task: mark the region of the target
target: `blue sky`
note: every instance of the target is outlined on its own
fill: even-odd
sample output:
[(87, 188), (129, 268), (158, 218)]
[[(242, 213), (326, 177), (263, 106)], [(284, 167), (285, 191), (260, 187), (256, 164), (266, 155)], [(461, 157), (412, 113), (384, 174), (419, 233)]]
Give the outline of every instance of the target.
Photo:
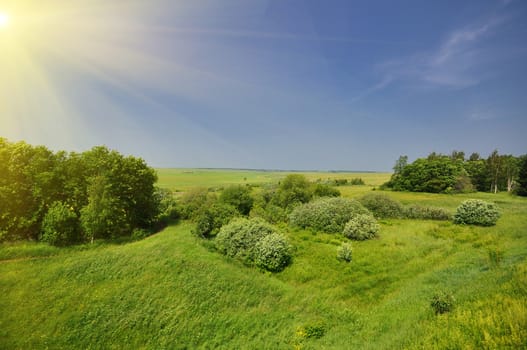
[[(5, 78), (0, 83), (0, 95), (5, 109), (0, 109), (0, 136), (55, 148), (81, 151), (101, 143), (127, 154), (139, 155), (155, 167), (235, 167), (246, 168), (390, 171), (398, 155), (408, 155), (412, 161), (433, 151), (447, 153), (455, 149), (487, 155), (493, 150), (518, 155), (527, 153), (527, 22), (527, 2), (521, 0), (429, 1), (357, 1), (219, 0), (181, 1), (143, 0), (110, 2), (98, 0), (79, 2), (55, 0), (46, 4), (50, 16), (37, 23), (47, 23), (44, 31), (33, 28), (31, 35), (19, 36), (16, 47), (24, 49), (24, 60), (3, 60)], [(20, 9), (20, 17), (39, 8)], [(17, 18), (11, 19), (14, 33)], [(8, 63), (19, 68), (6, 69)]]

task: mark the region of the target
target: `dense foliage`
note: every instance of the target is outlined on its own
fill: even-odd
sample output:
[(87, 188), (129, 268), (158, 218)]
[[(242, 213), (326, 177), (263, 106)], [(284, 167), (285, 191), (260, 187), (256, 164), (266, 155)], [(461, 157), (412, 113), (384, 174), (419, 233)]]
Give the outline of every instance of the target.
[(338, 197), (341, 195), (339, 190), (329, 185), (325, 184), (316, 184), (314, 185), (313, 186), (313, 196), (316, 197)]
[(281, 182), (278, 188), (271, 199), (271, 203), (280, 207), (287, 209), (291, 209), (300, 204), (309, 202), (313, 198), (313, 193), (311, 189), (311, 185), (304, 175), (298, 174), (288, 174)]
[(402, 204), (385, 194), (379, 193), (369, 193), (359, 199), (360, 203), (373, 213), (376, 218), (400, 218), (404, 216), (404, 208)]
[(461, 203), (461, 205), (457, 208), (453, 218), (454, 223), (461, 224), (487, 226), (491, 226), (495, 225), (501, 214), (498, 208), (495, 204), (476, 199), (470, 199)]
[(331, 233), (341, 233), (346, 223), (352, 218), (359, 214), (369, 214), (369, 211), (356, 200), (337, 197), (339, 198), (320, 198), (295, 208), (289, 216), (290, 223), (295, 226)]
[(336, 197), (340, 196), (340, 191), (327, 184), (315, 183), (310, 183), (304, 175), (298, 174), (289, 174), (277, 186), (273, 185), (269, 185), (262, 189), (256, 196), (253, 209), (249, 214), (253, 217), (258, 217), (263, 218), (268, 221), (274, 223), (287, 221), (288, 214), (296, 207), (302, 204), (307, 203), (315, 197)]
[(226, 203), (218, 201), (219, 202), (214, 202), (209, 205), (202, 207), (196, 219), (196, 225), (194, 233), (204, 238), (208, 238), (217, 234), (222, 226), (226, 224), (233, 218), (239, 215), (239, 213), (235, 207)]
[(256, 244), (254, 257), (256, 266), (269, 271), (276, 272), (283, 270), (286, 266), (290, 264), (292, 256), (291, 253), (291, 247), (283, 235), (276, 233), (272, 233), (259, 240)]
[[(60, 245), (77, 242), (79, 238), (90, 239), (105, 238), (132, 234), (132, 229), (149, 227), (157, 221), (158, 209), (158, 198), (155, 194), (154, 182), (158, 179), (154, 170), (146, 165), (142, 159), (130, 156), (126, 157), (105, 147), (97, 147), (82, 153), (53, 152), (42, 146), (35, 147), (22, 142), (12, 143), (0, 138), (0, 241), (25, 239), (34, 240), (42, 238)], [(81, 227), (81, 236), (71, 231), (63, 221), (74, 221), (73, 213), (78, 220), (72, 227)], [(66, 208), (73, 214), (68, 214)]]
[(251, 195), (250, 190), (247, 186), (236, 185), (225, 188), (220, 195), (219, 200), (227, 204), (232, 206), (238, 210), (240, 214), (244, 215), (248, 215), (253, 205), (254, 200)]
[(521, 167), (527, 167), (525, 159), (527, 156), (517, 157), (510, 155), (500, 155), (496, 149), (485, 160), (477, 153), (473, 153), (466, 160), (464, 152), (454, 151), (450, 156), (432, 153), (426, 158), (420, 158), (408, 165), (408, 156), (401, 156), (397, 161), (394, 167), (394, 172), (389, 182), (383, 186), (399, 191), (406, 191), (440, 193), (447, 193), (470, 192), (474, 190), (492, 192), (504, 191), (511, 192), (515, 190), (520, 194), (527, 184), (527, 170)]
[(358, 214), (350, 219), (346, 224), (343, 230), (343, 235), (350, 239), (357, 240), (365, 240), (373, 238), (377, 235), (380, 227), (376, 220), (372, 215), (368, 214)]
[(462, 161), (445, 156), (433, 154), (426, 158), (422, 158), (418, 159), (412, 163), (396, 169), (390, 181), (386, 186), (395, 190), (402, 191), (409, 191), (439, 193), (462, 192), (471, 190), (471, 186), (466, 183), (468, 175), (463, 167)]
[[(248, 219), (246, 218), (237, 218), (221, 228), (215, 239), (217, 249), (224, 255), (238, 259), (248, 265), (256, 264), (258, 266), (273, 271), (278, 271), (287, 265), (291, 259), (289, 245), (283, 236), (280, 235), (273, 226), (261, 219), (257, 218)], [(265, 238), (271, 236), (271, 238)]]
[(519, 164), (518, 179), (518, 181), (517, 194), (521, 196), (527, 196), (527, 155), (525, 155), (520, 158)]
[(452, 216), (448, 210), (438, 207), (432, 207), (413, 204), (404, 208), (404, 217), (410, 219), (438, 220), (450, 220)]
[(81, 240), (79, 227), (79, 223), (77, 215), (72, 208), (58, 201), (52, 204), (44, 217), (42, 224), (42, 231), (41, 240), (50, 244), (58, 246), (63, 246), (73, 242), (77, 242)]

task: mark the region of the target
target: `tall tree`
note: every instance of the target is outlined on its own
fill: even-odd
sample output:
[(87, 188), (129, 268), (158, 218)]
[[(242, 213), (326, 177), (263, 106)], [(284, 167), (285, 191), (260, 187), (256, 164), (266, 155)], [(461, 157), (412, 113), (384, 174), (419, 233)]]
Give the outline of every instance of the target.
[(519, 158), (519, 165), (518, 178), (517, 182), (518, 182), (517, 194), (521, 196), (527, 196), (527, 154), (520, 157)]
[(498, 150), (494, 150), (488, 158), (487, 161), (487, 166), (489, 170), (490, 182), (491, 183), (490, 188), (490, 192), (497, 193), (498, 191), (498, 187), (499, 177), (500, 173), (501, 159), (499, 155)]

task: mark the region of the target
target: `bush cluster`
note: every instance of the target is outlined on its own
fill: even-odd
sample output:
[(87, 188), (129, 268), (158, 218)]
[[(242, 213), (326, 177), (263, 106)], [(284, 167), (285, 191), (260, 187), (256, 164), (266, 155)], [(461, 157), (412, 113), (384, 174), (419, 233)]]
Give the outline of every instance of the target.
[(290, 223), (295, 226), (331, 233), (341, 233), (348, 221), (359, 214), (369, 214), (368, 210), (356, 200), (336, 197), (338, 198), (320, 198), (308, 203), (302, 205), (295, 208), (289, 216)]
[(379, 193), (370, 193), (359, 199), (359, 200), (362, 205), (371, 211), (376, 218), (400, 218), (404, 216), (404, 209), (403, 205), (399, 202), (393, 199), (387, 195)]
[(374, 217), (370, 214), (358, 214), (349, 220), (346, 224), (343, 230), (343, 235), (350, 239), (357, 240), (365, 240), (373, 238), (377, 235), (380, 227)]
[(452, 217), (451, 213), (447, 210), (442, 208), (434, 207), (427, 207), (416, 205), (411, 205), (406, 207), (404, 211), (404, 216), (409, 219), (413, 219), (436, 220), (450, 220)]
[(461, 203), (461, 205), (457, 208), (453, 218), (454, 223), (461, 224), (487, 226), (495, 225), (500, 216), (500, 212), (497, 206), (493, 203), (486, 202), (482, 200), (470, 199)]
[(276, 230), (273, 226), (261, 219), (257, 218), (248, 219), (246, 218), (237, 218), (221, 228), (215, 239), (217, 249), (224, 255), (238, 259), (248, 265), (256, 265), (270, 271), (279, 271), (289, 264), (291, 257), (290, 247), (285, 238), (280, 234)]

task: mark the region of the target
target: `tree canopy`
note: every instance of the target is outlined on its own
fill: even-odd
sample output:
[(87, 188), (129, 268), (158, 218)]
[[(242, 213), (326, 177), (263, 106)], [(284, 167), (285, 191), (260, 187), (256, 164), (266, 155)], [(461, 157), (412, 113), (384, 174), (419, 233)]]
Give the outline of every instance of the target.
[[(12, 143), (0, 138), (0, 240), (37, 240), (42, 237), (61, 237), (55, 241), (65, 244), (75, 241), (129, 235), (134, 228), (149, 228), (156, 219), (158, 212), (158, 197), (155, 193), (156, 172), (141, 159), (131, 156), (126, 157), (119, 153), (100, 146), (82, 153), (53, 152), (42, 146), (32, 146), (24, 142)], [(77, 234), (52, 231), (65, 226), (59, 223), (66, 219), (71, 222), (77, 220), (81, 232), (80, 239)]]
[(524, 176), (521, 171), (523, 157), (517, 157), (510, 155), (500, 155), (496, 149), (485, 160), (477, 153), (472, 153), (467, 160), (463, 151), (454, 151), (448, 156), (433, 152), (426, 158), (420, 158), (409, 164), (407, 156), (401, 156), (396, 162), (393, 174), (389, 182), (384, 186), (400, 191), (406, 191), (440, 193), (470, 192), (474, 190), (495, 192), (502, 191), (517, 191), (520, 195)]

